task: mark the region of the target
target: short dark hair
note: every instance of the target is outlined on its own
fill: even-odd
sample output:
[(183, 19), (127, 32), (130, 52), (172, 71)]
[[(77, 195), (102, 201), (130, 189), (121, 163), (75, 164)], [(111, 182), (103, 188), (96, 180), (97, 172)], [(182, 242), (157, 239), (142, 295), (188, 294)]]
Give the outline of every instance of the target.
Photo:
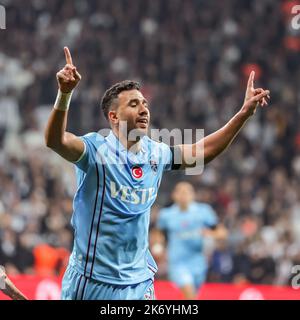
[(104, 114), (107, 120), (108, 118), (108, 113), (112, 104), (114, 100), (118, 98), (118, 96), (121, 92), (129, 90), (133, 90), (135, 89), (140, 91), (141, 86), (138, 82), (130, 80), (125, 80), (115, 84), (105, 92), (102, 98), (101, 105)]

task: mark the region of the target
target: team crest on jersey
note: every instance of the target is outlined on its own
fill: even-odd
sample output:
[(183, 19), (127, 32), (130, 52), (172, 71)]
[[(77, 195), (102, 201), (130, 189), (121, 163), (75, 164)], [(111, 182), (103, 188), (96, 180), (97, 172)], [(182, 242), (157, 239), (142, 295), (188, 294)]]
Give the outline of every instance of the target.
[(157, 173), (158, 169), (158, 165), (156, 161), (152, 160), (150, 160), (150, 164), (151, 168), (154, 173)]
[(136, 179), (141, 179), (143, 176), (143, 172), (142, 168), (138, 166), (135, 166), (131, 168), (132, 176)]

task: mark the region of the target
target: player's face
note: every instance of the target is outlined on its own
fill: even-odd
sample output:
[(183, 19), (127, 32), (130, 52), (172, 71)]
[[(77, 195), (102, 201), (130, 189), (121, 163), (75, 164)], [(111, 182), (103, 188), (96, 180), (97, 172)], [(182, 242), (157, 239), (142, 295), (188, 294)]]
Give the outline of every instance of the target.
[(194, 199), (194, 190), (192, 186), (188, 183), (183, 182), (178, 184), (177, 184), (173, 192), (173, 200), (180, 206), (188, 206)]
[(142, 135), (146, 135), (148, 130), (150, 119), (150, 115), (148, 103), (142, 93), (138, 90), (134, 89), (135, 90), (130, 90), (121, 92), (118, 97), (118, 108), (116, 109), (118, 121), (127, 121), (127, 134), (132, 130), (136, 129)]

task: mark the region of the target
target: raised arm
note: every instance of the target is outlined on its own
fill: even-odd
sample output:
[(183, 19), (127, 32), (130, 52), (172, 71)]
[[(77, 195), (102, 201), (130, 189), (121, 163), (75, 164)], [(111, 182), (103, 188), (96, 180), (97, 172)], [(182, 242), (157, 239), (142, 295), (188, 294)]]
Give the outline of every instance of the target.
[(263, 106), (268, 104), (266, 100), (270, 98), (270, 92), (261, 88), (254, 89), (254, 78), (255, 74), (253, 70), (249, 77), (246, 92), (244, 103), (240, 110), (225, 126), (213, 133), (205, 137), (201, 140), (193, 144), (178, 145), (181, 150), (183, 164), (182, 164), (181, 168), (193, 167), (198, 163), (203, 163), (197, 158), (204, 155), (204, 164), (208, 163), (225, 150), (231, 143), (247, 121), (256, 111), (259, 104), (263, 107)]
[(59, 89), (56, 101), (50, 115), (45, 132), (45, 141), (46, 145), (67, 160), (73, 162), (78, 160), (84, 151), (84, 145), (83, 141), (73, 134), (66, 131), (68, 112), (70, 102), (73, 90), (80, 81), (81, 77), (76, 68), (73, 64), (71, 55), (69, 50), (66, 46), (64, 49), (66, 61), (65, 67), (56, 74)]

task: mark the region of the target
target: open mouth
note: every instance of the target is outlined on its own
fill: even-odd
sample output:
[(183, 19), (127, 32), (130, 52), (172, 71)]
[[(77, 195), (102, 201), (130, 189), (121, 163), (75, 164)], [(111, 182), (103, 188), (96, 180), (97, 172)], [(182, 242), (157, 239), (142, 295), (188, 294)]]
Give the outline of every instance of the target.
[(149, 125), (148, 124), (148, 120), (146, 119), (140, 119), (136, 122), (145, 126)]

